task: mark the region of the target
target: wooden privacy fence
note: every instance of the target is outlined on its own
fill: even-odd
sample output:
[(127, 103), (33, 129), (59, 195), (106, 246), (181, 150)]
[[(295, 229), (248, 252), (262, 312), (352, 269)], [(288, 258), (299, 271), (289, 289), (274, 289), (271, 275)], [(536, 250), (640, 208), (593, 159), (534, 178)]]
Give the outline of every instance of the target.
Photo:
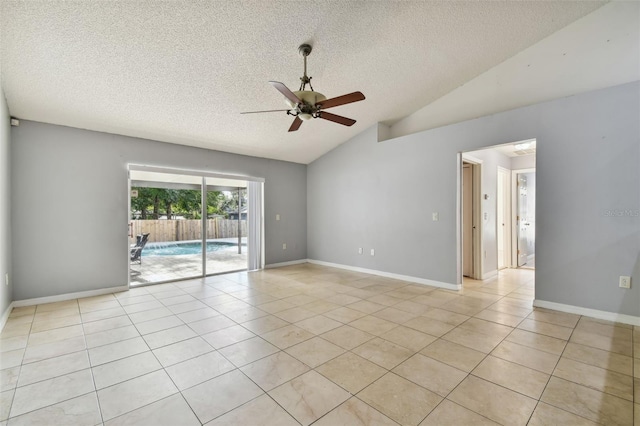
[[(163, 242), (193, 240), (200, 240), (201, 236), (202, 224), (201, 220), (130, 220), (133, 227), (132, 234), (134, 235), (133, 240), (135, 243), (135, 235), (149, 233), (149, 242)], [(207, 239), (230, 238), (238, 238), (238, 221), (218, 218), (206, 220), (207, 228)], [(246, 220), (241, 220), (241, 236), (247, 237), (247, 224)]]

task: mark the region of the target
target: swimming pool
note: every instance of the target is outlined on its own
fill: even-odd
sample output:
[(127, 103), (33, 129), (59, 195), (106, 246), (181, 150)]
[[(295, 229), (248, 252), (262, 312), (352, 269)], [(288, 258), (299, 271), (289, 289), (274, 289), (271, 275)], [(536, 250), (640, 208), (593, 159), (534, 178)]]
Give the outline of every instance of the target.
[[(155, 243), (148, 243), (142, 251), (142, 257), (159, 256), (168, 256), (181, 255), (202, 254), (201, 242), (157, 242)], [(237, 247), (237, 243), (231, 243), (215, 241), (207, 241), (207, 253), (228, 249), (232, 247)]]

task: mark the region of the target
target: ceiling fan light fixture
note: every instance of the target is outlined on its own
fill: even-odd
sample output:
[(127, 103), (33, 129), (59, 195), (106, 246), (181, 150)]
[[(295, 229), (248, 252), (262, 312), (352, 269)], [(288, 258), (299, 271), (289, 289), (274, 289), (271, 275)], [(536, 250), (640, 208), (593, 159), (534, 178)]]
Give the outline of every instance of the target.
[(514, 148), (516, 151), (525, 150), (529, 149), (532, 145), (532, 142), (525, 142), (523, 143), (516, 144), (515, 143)]
[(313, 118), (313, 115), (309, 113), (301, 113), (297, 115), (299, 118), (305, 121), (309, 120)]

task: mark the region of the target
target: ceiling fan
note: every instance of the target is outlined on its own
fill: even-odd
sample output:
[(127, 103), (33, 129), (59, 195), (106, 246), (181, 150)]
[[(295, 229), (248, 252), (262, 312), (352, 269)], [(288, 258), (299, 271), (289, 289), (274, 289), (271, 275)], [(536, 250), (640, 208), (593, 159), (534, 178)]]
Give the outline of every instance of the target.
[[(324, 110), (331, 108), (359, 101), (364, 100), (365, 96), (360, 92), (355, 92), (329, 99), (319, 92), (315, 92), (311, 84), (311, 77), (307, 77), (307, 58), (312, 50), (312, 46), (308, 44), (303, 44), (299, 46), (299, 53), (304, 57), (304, 75), (300, 78), (301, 82), (299, 90), (294, 92), (287, 88), (283, 83), (275, 81), (269, 81), (270, 84), (285, 96), (285, 102), (289, 105), (289, 109), (243, 112), (243, 114), (270, 112), (279, 112), (286, 111), (287, 115), (291, 115), (295, 117), (293, 122), (288, 131), (290, 132), (298, 130), (304, 120), (309, 120), (313, 118), (320, 118), (347, 126), (352, 126), (356, 121), (352, 119), (327, 112)], [(307, 84), (311, 90), (306, 90)]]

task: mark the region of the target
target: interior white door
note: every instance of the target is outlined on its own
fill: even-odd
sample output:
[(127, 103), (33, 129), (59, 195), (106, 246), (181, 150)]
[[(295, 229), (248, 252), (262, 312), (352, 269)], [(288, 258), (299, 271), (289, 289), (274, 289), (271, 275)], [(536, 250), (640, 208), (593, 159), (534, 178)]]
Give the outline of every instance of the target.
[(462, 206), (462, 233), (463, 255), (463, 276), (473, 277), (474, 270), (473, 253), (473, 236), (474, 232), (473, 225), (473, 170), (471, 164), (463, 163)]
[(527, 194), (528, 194), (527, 177), (523, 174), (518, 174), (517, 177), (517, 221), (517, 230), (518, 234), (517, 243), (518, 244), (517, 251), (517, 264), (519, 267), (524, 265), (527, 263), (528, 251), (529, 229), (530, 225), (528, 217), (529, 216)]

